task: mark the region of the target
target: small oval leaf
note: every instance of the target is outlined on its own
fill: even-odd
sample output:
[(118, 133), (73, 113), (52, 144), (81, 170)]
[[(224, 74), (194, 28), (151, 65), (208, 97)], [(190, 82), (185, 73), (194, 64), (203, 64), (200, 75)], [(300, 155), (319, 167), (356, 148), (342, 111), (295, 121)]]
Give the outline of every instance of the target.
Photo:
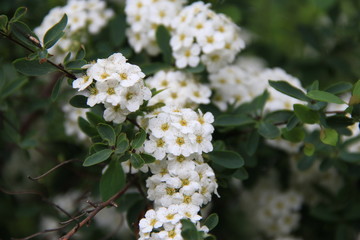
[(91, 155), (86, 158), (83, 164), (83, 166), (87, 167), (90, 166), (100, 163), (107, 160), (111, 155), (113, 152), (113, 151), (109, 149), (105, 149)]

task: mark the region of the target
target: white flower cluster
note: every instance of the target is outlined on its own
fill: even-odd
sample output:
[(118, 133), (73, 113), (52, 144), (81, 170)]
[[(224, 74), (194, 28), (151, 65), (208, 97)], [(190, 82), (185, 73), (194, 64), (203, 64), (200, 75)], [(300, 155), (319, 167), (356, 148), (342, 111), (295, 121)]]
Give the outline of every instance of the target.
[(163, 90), (162, 92), (156, 95), (149, 101), (149, 105), (152, 105), (161, 102), (165, 103), (172, 106), (181, 107), (196, 108), (200, 104), (207, 104), (210, 102), (211, 90), (207, 85), (203, 84), (197, 82), (194, 75), (190, 73), (186, 73), (181, 71), (162, 71), (164, 70), (158, 72), (153, 76), (146, 79), (146, 84), (150, 89), (155, 88), (158, 90)]
[(181, 219), (188, 219), (194, 223), (200, 231), (207, 233), (208, 229), (204, 226), (200, 227), (199, 221), (202, 217), (198, 214), (201, 206), (210, 202), (212, 193), (216, 193), (217, 185), (214, 172), (208, 164), (204, 163), (200, 154), (194, 154), (188, 157), (181, 156), (176, 156), (169, 154), (167, 161), (157, 161), (156, 163), (149, 165), (151, 171), (153, 175), (147, 179), (146, 184), (148, 188), (148, 199), (154, 201), (154, 209), (149, 210), (139, 224), (140, 230), (140, 239), (177, 239), (182, 240), (181, 233)]
[(86, 119), (86, 114), (89, 110), (90, 109), (82, 108), (76, 108), (72, 106), (69, 104), (65, 104), (62, 108), (62, 109), (64, 113), (65, 120), (64, 125), (65, 129), (65, 133), (70, 136), (75, 136), (80, 140), (84, 140), (88, 138), (86, 134), (85, 135), (83, 131), (82, 132), (78, 125), (78, 118), (81, 117), (85, 119)]
[(303, 201), (303, 197), (297, 192), (291, 190), (286, 192), (280, 192), (277, 185), (272, 181), (275, 179), (269, 179), (265, 178), (250, 191), (244, 191), (242, 198), (244, 209), (259, 231), (270, 237), (284, 237), (289, 235), (298, 225), (300, 219), (300, 215), (299, 211)]
[(227, 66), (215, 73), (210, 74), (209, 76), (211, 87), (216, 91), (213, 101), (221, 110), (226, 111), (228, 104), (233, 104), (237, 106), (250, 101), (255, 97), (267, 90), (269, 94), (269, 97), (265, 106), (265, 111), (270, 112), (280, 110), (292, 110), (293, 104), (302, 103), (301, 101), (284, 94), (271, 87), (268, 82), (270, 80), (281, 80), (286, 81), (290, 84), (298, 88), (303, 89), (299, 80), (296, 78), (288, 74), (283, 70), (279, 68), (275, 68), (271, 69), (267, 68), (262, 68), (261, 62), (257, 62), (252, 59), (253, 66), (246, 64), (244, 60), (240, 61), (236, 64)]
[(159, 0), (155, 1), (149, 0), (126, 0), (125, 12), (127, 17), (127, 21), (130, 26), (126, 31), (126, 34), (129, 40), (129, 43), (137, 53), (144, 49), (145, 49), (148, 54), (153, 55), (157, 55), (160, 51), (160, 50), (156, 42), (156, 30), (159, 25), (163, 25), (169, 28), (171, 22), (181, 9), (186, 0)]
[(149, 140), (145, 140), (144, 147), (145, 152), (153, 155), (156, 159), (161, 160), (169, 153), (177, 156), (182, 155), (187, 157), (194, 153), (202, 154), (202, 151), (206, 153), (212, 151), (213, 147), (211, 143), (214, 128), (211, 123), (215, 120), (213, 116), (210, 112), (204, 114), (200, 111), (197, 113), (191, 109), (187, 108), (180, 108), (168, 107), (164, 106), (156, 114), (150, 115), (147, 130), (149, 136)]
[(99, 33), (102, 28), (106, 25), (109, 20), (114, 14), (113, 10), (109, 9), (106, 9), (106, 5), (105, 1), (97, 0), (69, 0), (66, 6), (53, 8), (45, 18), (39, 27), (35, 28), (34, 32), (42, 40), (48, 29), (49, 29), (59, 21), (65, 13), (68, 18), (68, 23), (65, 31), (65, 35), (60, 39), (56, 45), (49, 50), (49, 52), (57, 57), (57, 60), (61, 61), (67, 52), (76, 52), (79, 48), (80, 44), (87, 42), (87, 33), (94, 34), (92, 35)]
[(125, 57), (120, 53), (116, 53), (105, 59), (99, 59), (95, 62), (84, 66), (86, 70), (86, 74), (81, 76), (74, 81), (73, 82), (73, 87), (84, 93), (88, 97), (87, 104), (92, 107), (96, 104), (103, 103), (105, 107), (104, 118), (107, 121), (112, 121), (115, 123), (120, 123), (125, 121), (127, 115), (138, 110), (143, 101), (151, 99), (151, 92), (144, 84), (143, 80), (144, 74), (138, 66), (127, 63)]
[(246, 46), (240, 35), (240, 28), (224, 15), (216, 13), (210, 9), (210, 4), (205, 4), (202, 2), (196, 2), (188, 6), (184, 7), (181, 11), (171, 23), (173, 31), (170, 43), (173, 50), (173, 55), (176, 61), (176, 67), (181, 68), (188, 66), (194, 67), (198, 65), (200, 61), (206, 65), (208, 71), (213, 72), (218, 70), (228, 64), (234, 61), (236, 54)]

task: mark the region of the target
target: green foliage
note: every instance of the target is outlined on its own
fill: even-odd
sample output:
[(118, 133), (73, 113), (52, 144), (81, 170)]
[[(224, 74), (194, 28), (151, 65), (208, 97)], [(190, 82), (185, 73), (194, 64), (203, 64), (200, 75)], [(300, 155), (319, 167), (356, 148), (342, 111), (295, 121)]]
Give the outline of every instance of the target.
[(97, 130), (99, 134), (103, 140), (107, 141), (107, 142), (110, 146), (114, 146), (116, 141), (116, 137), (114, 129), (110, 125), (102, 123), (101, 123), (97, 125)]
[(107, 200), (123, 188), (125, 184), (125, 175), (123, 170), (119, 162), (115, 160), (112, 160), (103, 174), (100, 181), (100, 191), (103, 202)]
[(91, 106), (87, 105), (87, 98), (85, 96), (81, 95), (76, 95), (72, 97), (69, 102), (73, 107), (80, 108), (88, 108)]
[(289, 84), (288, 82), (284, 81), (272, 81), (270, 80), (269, 82), (270, 86), (271, 86), (277, 90), (285, 94), (300, 100), (306, 101), (310, 100), (309, 99), (303, 91)]
[(320, 119), (318, 112), (315, 111), (303, 105), (299, 104), (294, 104), (294, 112), (296, 116), (301, 122), (311, 124), (318, 123)]
[(58, 23), (57, 23), (52, 27), (45, 33), (43, 41), (44, 45), (45, 48), (48, 49), (52, 47), (64, 34), (64, 30), (67, 24), (67, 16), (65, 13), (64, 15)]
[(131, 154), (130, 162), (131, 164), (134, 168), (138, 169), (144, 166), (145, 162), (145, 160), (141, 157), (142, 156), (136, 153), (132, 153), (134, 154)]
[(83, 164), (84, 167), (92, 166), (105, 161), (112, 155), (113, 151), (109, 149), (105, 149), (100, 151), (99, 151), (91, 155), (86, 158)]
[(145, 142), (147, 134), (146, 133), (143, 129), (139, 129), (141, 130), (137, 133), (136, 134), (133, 140), (132, 139), (131, 146), (135, 149), (140, 148), (143, 144)]
[(60, 90), (62, 82), (63, 82), (64, 78), (59, 78), (56, 82), (56, 83), (53, 89), (52, 90), (51, 97), (51, 101), (54, 102), (55, 102), (59, 95)]
[(310, 98), (314, 100), (327, 102), (330, 103), (342, 104), (345, 103), (345, 102), (335, 95), (331, 93), (323, 91), (317, 90), (313, 90), (309, 92), (308, 91), (307, 96)]
[(266, 138), (271, 138), (269, 139), (276, 138), (279, 136), (280, 136), (280, 130), (274, 125), (268, 122), (263, 122), (265, 121), (261, 122), (260, 123), (258, 129), (258, 133), (262, 136)]
[(214, 126), (218, 126), (227, 127), (232, 126), (232, 127), (245, 125), (255, 123), (255, 121), (251, 118), (247, 116), (244, 114), (240, 114), (232, 115), (228, 114), (226, 115), (221, 115), (217, 117), (214, 123)]
[(204, 225), (207, 226), (210, 231), (216, 227), (218, 225), (219, 219), (218, 215), (215, 213), (213, 213), (208, 216), (204, 222)]
[(182, 219), (181, 221), (182, 227), (181, 231), (181, 235), (184, 239), (185, 240), (200, 240), (202, 239), (200, 234), (197, 230), (196, 226), (190, 220), (186, 219)]
[(241, 167), (244, 165), (244, 161), (242, 157), (237, 153), (232, 151), (213, 151), (207, 154), (207, 155), (210, 160), (214, 163), (220, 166), (230, 169), (236, 169)]
[(14, 16), (10, 19), (10, 23), (16, 22), (20, 20), (26, 13), (27, 12), (27, 8), (25, 7), (19, 7), (15, 12)]
[(6, 32), (7, 28), (8, 21), (8, 17), (5, 15), (0, 15), (0, 30)]
[(336, 130), (327, 128), (326, 129), (322, 129), (320, 134), (320, 138), (322, 142), (329, 145), (336, 146), (336, 145), (338, 141), (338, 134)]
[(121, 154), (128, 150), (129, 146), (129, 140), (127, 138), (125, 133), (120, 133), (122, 134), (118, 135), (116, 142), (116, 146), (115, 153), (117, 154)]
[(22, 58), (14, 61), (13, 63), (16, 69), (16, 70), (25, 75), (30, 76), (39, 76), (51, 73), (57, 70), (54, 66), (47, 62), (40, 63), (38, 60), (27, 60), (26, 58)]
[(156, 30), (156, 38), (158, 45), (160, 48), (163, 55), (163, 59), (165, 63), (171, 64), (172, 60), (172, 50), (170, 44), (170, 36), (171, 38), (169, 31), (162, 25), (160, 25)]

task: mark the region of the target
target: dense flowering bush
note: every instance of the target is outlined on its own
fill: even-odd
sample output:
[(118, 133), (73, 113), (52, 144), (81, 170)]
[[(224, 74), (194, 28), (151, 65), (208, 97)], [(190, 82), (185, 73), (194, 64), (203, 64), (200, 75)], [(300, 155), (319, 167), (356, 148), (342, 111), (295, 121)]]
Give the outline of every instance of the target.
[(235, 1), (138, 0), (112, 1), (88, 0), (50, 1), (41, 9), (35, 8), (39, 0), (20, 8), (14, 3), (1, 3), (0, 34), (2, 39), (0, 75), (0, 144), (4, 159), (1, 163), (0, 206), (1, 204), (0, 238), (32, 239), (39, 236), (43, 239), (99, 239), (180, 240), (241, 239), (274, 240), (356, 239), (360, 237), (360, 164), (359, 139), (360, 103), (359, 58), (360, 46), (356, 40), (354, 23), (359, 21), (360, 6), (353, 1), (306, 1), (302, 3), (268, 4), (259, 0), (239, 2)]

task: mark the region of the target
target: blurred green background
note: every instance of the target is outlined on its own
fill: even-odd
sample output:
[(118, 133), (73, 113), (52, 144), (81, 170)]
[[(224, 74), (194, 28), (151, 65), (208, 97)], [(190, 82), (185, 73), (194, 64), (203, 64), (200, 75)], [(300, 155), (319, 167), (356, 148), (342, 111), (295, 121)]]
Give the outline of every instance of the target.
[[(241, 55), (254, 55), (264, 59), (270, 67), (280, 67), (301, 80), (305, 87), (317, 79), (322, 89), (334, 82), (342, 81), (356, 82), (360, 77), (360, 0), (306, 0), (300, 1), (278, 0), (212, 0), (213, 8), (228, 15), (251, 36), (251, 41)], [(60, 160), (86, 156), (86, 147), (64, 134), (62, 113), (59, 109), (66, 100), (66, 94), (60, 98), (59, 102), (48, 103), (48, 90), (43, 88), (49, 80), (35, 81), (31, 78), (18, 94), (12, 95), (0, 109), (1, 117), (5, 115), (18, 128), (24, 128), (23, 124), (32, 116), (37, 118), (35, 124), (24, 131), (25, 146), (21, 148), (11, 142), (12, 132), (2, 132), (0, 138), (0, 188), (4, 192), (0, 192), (0, 239), (19, 238), (30, 235), (40, 230), (39, 222), (44, 215), (58, 216), (57, 211), (45, 200), (73, 189), (81, 189), (85, 193), (91, 191), (95, 196), (100, 173), (99, 169), (85, 169), (77, 162), (59, 169), (37, 183), (29, 180), (26, 176), (37, 176), (48, 170)], [(214, 211), (220, 214), (220, 225), (214, 230), (219, 239), (244, 239), (244, 231), (246, 224), (236, 201), (237, 189), (228, 188), (220, 191), (221, 199), (215, 199)], [(33, 28), (37, 27), (50, 9), (58, 5), (64, 5), (67, 1), (51, 0), (47, 1), (39, 0), (2, 0), (0, 4), (0, 13), (11, 17), (18, 6), (26, 6), (29, 10), (23, 21)], [(107, 38), (113, 29), (108, 27), (87, 45), (89, 59), (107, 55), (115, 51), (127, 49), (127, 43), (115, 44)], [(0, 63), (4, 77), (13, 78), (17, 76), (10, 64), (14, 60), (25, 55), (25, 51), (4, 39), (0, 39)], [(334, 239), (333, 225), (319, 221), (311, 220), (305, 226), (315, 225), (317, 229), (310, 230), (305, 227), (302, 231), (313, 232), (304, 240), (321, 239)], [(87, 239), (100, 239), (108, 231), (91, 226), (90, 229), (82, 229)], [(123, 7), (120, 1), (108, 1), (117, 14), (122, 14)], [(36, 194), (5, 194), (4, 191), (21, 192), (30, 190), (36, 192)], [(119, 34), (124, 36), (124, 29), (119, 29)], [(36, 239), (47, 239), (45, 234)], [(17, 109), (12, 114), (8, 109)], [(128, 57), (136, 59), (130, 52)], [(284, 153), (276, 152), (280, 158)], [(67, 217), (62, 216), (63, 221)]]

